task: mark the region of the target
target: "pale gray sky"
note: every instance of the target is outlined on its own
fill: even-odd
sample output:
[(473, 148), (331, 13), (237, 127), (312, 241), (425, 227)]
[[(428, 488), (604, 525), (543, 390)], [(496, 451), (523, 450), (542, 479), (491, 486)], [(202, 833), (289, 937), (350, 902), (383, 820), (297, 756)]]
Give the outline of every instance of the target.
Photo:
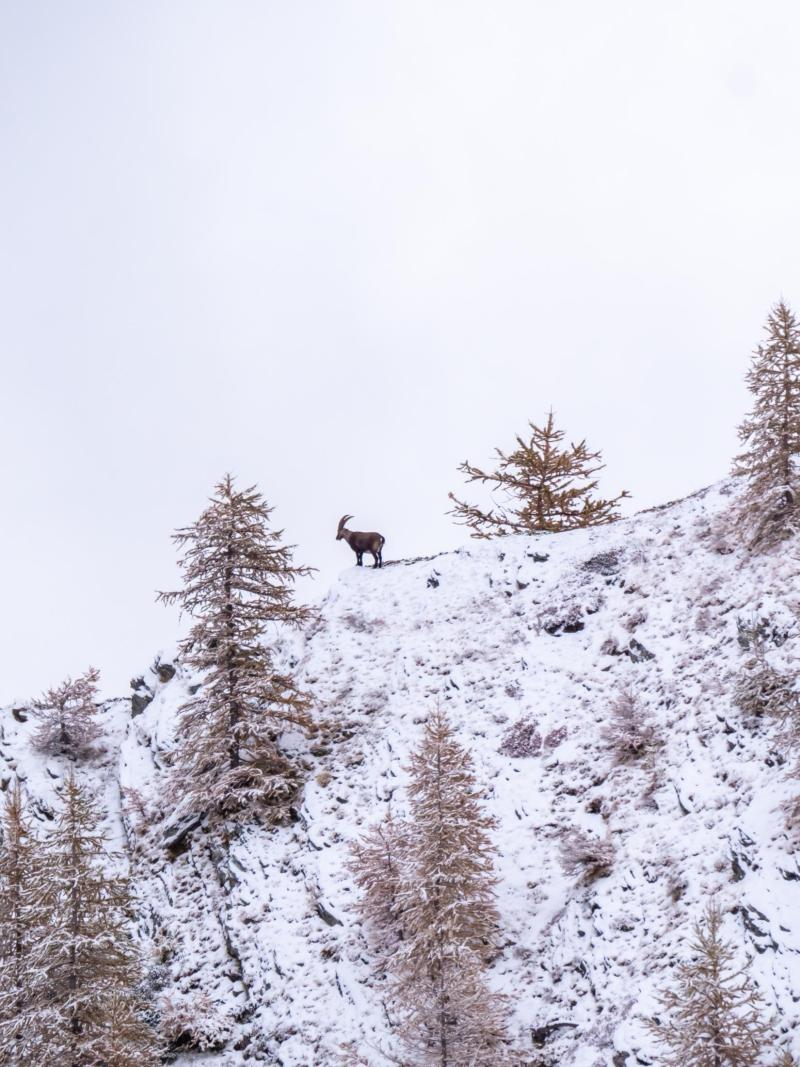
[(227, 469), (263, 488), (301, 561), (321, 568), (314, 596), (353, 558), (333, 534), (343, 511), (386, 535), (386, 558), (433, 552), (465, 540), (444, 514), (458, 461), (482, 462), (552, 404), (567, 431), (605, 452), (608, 490), (631, 489), (633, 509), (685, 494), (726, 474), (747, 399), (741, 378), (769, 306), (780, 294), (800, 306), (797, 245), (800, 204), (800, 9), (794, 2), (609, 0), (278, 2), (0, 0), (0, 348), (3, 364), (0, 439), (3, 497), (0, 703), (32, 694), (91, 663), (102, 669), (106, 693), (118, 693), (177, 632), (177, 614), (154, 604), (154, 590), (177, 581), (170, 532), (198, 515), (213, 484)]

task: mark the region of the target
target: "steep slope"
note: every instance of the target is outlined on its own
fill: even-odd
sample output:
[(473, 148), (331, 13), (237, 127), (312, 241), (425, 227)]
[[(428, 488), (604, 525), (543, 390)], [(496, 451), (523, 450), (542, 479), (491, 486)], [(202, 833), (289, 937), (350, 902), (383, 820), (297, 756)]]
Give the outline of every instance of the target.
[[(232, 1065), (260, 1062), (323, 1067), (343, 1062), (348, 1042), (377, 1067), (392, 1048), (391, 1005), (371, 967), (369, 945), (355, 918), (353, 885), (346, 866), (349, 842), (389, 808), (403, 814), (406, 757), (433, 705), (445, 706), (462, 742), (472, 750), (488, 808), (498, 817), (504, 947), (491, 977), (514, 1001), (516, 1029), (531, 1061), (578, 1066), (659, 1062), (659, 1051), (641, 1023), (654, 1009), (653, 993), (682, 953), (689, 926), (715, 891), (728, 914), (726, 933), (754, 957), (754, 973), (785, 1029), (793, 1030), (800, 1017), (800, 868), (780, 807), (797, 789), (780, 767), (773, 724), (747, 718), (732, 705), (730, 692), (743, 658), (738, 624), (767, 618), (777, 644), (772, 654), (797, 669), (798, 562), (793, 551), (753, 559), (715, 533), (716, 517), (731, 505), (732, 484), (724, 483), (669, 506), (590, 532), (479, 543), (426, 560), (346, 572), (321, 603), (319, 619), (303, 636), (278, 637), (282, 653), (333, 728), (325, 743), (295, 740), (309, 767), (309, 781), (294, 825), (271, 832), (257, 826), (221, 842), (200, 827), (181, 840), (184, 813), (174, 810), (167, 777), (176, 711), (196, 682), (166, 652), (136, 688), (132, 719), (127, 704), (109, 704), (110, 749), (94, 773), (107, 791), (110, 827), (125, 838), (142, 897), (140, 932), (154, 958), (150, 983), (175, 1036), (188, 1042), (180, 1063)], [(603, 734), (613, 699), (626, 684), (632, 684), (661, 732), (662, 746), (652, 769), (615, 765)], [(64, 768), (33, 756), (26, 739), (31, 726), (5, 713), (1, 756), (24, 778), (45, 820)], [(564, 832), (578, 827), (612, 843), (611, 873), (593, 881), (565, 875), (559, 859)], [(500, 751), (508, 729), (530, 719), (529, 756), (514, 758)]]

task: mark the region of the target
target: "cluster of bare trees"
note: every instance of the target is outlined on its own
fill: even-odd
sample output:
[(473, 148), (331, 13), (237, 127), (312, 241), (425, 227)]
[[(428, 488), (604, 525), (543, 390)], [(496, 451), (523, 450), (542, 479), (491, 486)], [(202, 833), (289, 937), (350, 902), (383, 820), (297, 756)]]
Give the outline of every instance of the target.
[(137, 991), (142, 979), (141, 962), (130, 936), (130, 923), (135, 901), (127, 877), (109, 872), (122, 860), (108, 851), (97, 802), (71, 772), (62, 785), (62, 808), (51, 830), (36, 833), (18, 784), (9, 790), (1, 816), (2, 846), (0, 853), (0, 1046), (0, 1063), (12, 1067), (28, 1067), (35, 1064), (69, 1067), (151, 1067), (159, 1059), (159, 1047)]

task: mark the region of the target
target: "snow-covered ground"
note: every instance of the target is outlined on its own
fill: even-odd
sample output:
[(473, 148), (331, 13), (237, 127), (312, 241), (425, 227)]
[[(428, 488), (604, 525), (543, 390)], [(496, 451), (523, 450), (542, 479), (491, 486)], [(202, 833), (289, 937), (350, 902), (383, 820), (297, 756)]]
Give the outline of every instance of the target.
[[(136, 694), (154, 699), (132, 719), (129, 701), (108, 704), (109, 752), (89, 776), (106, 792), (111, 832), (127, 846), (142, 902), (139, 930), (153, 965), (151, 985), (177, 1034), (183, 1028), (210, 1049), (182, 1053), (179, 1063), (234, 1066), (254, 1062), (310, 1067), (341, 1065), (348, 1042), (374, 1067), (386, 1064), (380, 1049), (392, 1049), (390, 1004), (372, 969), (369, 947), (357, 920), (347, 846), (389, 808), (403, 815), (407, 756), (434, 705), (446, 707), (461, 742), (471, 750), (489, 809), (497, 816), (503, 946), (491, 978), (512, 999), (516, 1032), (531, 1059), (571, 1067), (660, 1062), (659, 1050), (641, 1023), (713, 892), (727, 912), (726, 933), (753, 959), (753, 972), (784, 1029), (793, 1031), (800, 1016), (800, 867), (779, 806), (800, 788), (778, 764), (774, 724), (746, 718), (731, 702), (732, 685), (744, 659), (736, 624), (768, 617), (783, 643), (769, 654), (798, 668), (798, 549), (754, 558), (718, 534), (717, 517), (731, 506), (733, 483), (721, 483), (682, 501), (597, 530), (478, 543), (426, 560), (345, 572), (322, 602), (318, 620), (303, 634), (281, 638), (281, 651), (329, 724), (326, 735), (301, 745), (310, 775), (296, 823), (271, 831), (256, 826), (223, 843), (199, 828), (173, 853), (163, 846), (177, 822), (167, 771), (176, 712), (195, 680), (163, 652), (159, 670), (148, 670)], [(662, 744), (651, 769), (615, 765), (603, 734), (613, 699), (631, 683), (661, 731)], [(27, 742), (30, 726), (3, 712), (0, 780), (18, 771), (45, 820), (64, 768), (33, 755)], [(578, 826), (614, 844), (612, 873), (591, 883), (564, 875), (559, 858), (563, 833)], [(499, 752), (508, 728), (523, 718), (535, 720), (541, 744), (533, 756), (514, 759)]]

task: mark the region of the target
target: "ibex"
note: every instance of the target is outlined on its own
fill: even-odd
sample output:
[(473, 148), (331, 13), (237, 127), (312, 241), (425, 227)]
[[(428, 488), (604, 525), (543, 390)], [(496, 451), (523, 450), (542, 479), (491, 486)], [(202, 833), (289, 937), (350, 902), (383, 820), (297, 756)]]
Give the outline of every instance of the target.
[(363, 566), (363, 554), (368, 551), (373, 556), (375, 568), (382, 567), (382, 549), (386, 539), (378, 532), (367, 532), (351, 531), (346, 528), (345, 523), (354, 516), (345, 514), (339, 522), (336, 539), (344, 539), (357, 556), (357, 566)]

